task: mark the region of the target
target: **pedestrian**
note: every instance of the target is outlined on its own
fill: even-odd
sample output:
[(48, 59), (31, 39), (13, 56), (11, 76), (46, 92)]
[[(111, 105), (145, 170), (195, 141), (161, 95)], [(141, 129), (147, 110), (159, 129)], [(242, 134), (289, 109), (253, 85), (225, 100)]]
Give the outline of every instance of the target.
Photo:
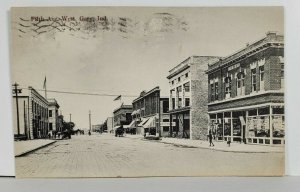
[(214, 146), (213, 142), (212, 139), (213, 141), (213, 136), (211, 132), (211, 131), (210, 129), (209, 134), (208, 136), (210, 145), (208, 146)]

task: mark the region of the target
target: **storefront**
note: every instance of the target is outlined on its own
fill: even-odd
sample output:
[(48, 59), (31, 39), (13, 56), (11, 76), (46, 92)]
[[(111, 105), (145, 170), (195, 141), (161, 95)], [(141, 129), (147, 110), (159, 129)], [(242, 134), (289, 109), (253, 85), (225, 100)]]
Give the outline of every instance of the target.
[(285, 142), (284, 138), (285, 134), (284, 106), (283, 104), (267, 104), (265, 105), (248, 107), (244, 107), (232, 109), (216, 111), (209, 112), (209, 130), (211, 130), (215, 139), (219, 141), (232, 141), (243, 142), (251, 144), (284, 144)]

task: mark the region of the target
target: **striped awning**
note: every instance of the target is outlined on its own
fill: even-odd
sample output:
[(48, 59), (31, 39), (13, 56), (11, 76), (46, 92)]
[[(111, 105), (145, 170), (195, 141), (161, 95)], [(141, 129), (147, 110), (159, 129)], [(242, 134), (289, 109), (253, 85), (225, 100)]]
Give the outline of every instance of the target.
[(137, 125), (140, 127), (141, 127), (150, 119), (148, 118), (142, 118), (142, 121)]
[(150, 117), (147, 122), (142, 126), (145, 128), (156, 127), (155, 122), (155, 118), (156, 120), (155, 116), (151, 117)]

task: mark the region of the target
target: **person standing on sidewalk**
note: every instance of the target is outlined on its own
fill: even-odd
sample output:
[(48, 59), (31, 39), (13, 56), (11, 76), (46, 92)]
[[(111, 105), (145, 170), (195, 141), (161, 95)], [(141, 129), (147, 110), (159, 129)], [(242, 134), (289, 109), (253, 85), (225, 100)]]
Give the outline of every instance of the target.
[(212, 139), (213, 141), (213, 136), (211, 132), (211, 131), (210, 129), (209, 134), (208, 136), (210, 145), (208, 146), (214, 146), (213, 142)]

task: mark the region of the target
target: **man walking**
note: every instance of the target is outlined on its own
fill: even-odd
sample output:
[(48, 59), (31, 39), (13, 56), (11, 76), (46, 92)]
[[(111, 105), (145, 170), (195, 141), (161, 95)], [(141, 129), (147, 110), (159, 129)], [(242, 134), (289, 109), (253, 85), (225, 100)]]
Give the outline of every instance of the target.
[(210, 148), (212, 146), (214, 146), (213, 141), (212, 142), (213, 137), (210, 129), (209, 134), (208, 136), (210, 145), (209, 144)]

